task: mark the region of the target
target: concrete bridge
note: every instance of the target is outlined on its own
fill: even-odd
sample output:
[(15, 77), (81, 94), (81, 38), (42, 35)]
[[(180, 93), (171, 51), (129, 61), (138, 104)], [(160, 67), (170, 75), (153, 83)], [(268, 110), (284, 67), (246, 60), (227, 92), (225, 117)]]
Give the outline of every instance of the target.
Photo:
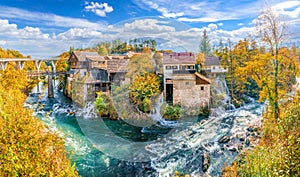
[[(67, 74), (66, 72), (56, 72), (56, 69), (55, 62), (60, 59), (58, 58), (45, 59), (25, 58), (0, 58), (0, 70), (6, 70), (9, 62), (14, 62), (16, 65), (17, 69), (21, 69), (22, 70), (24, 68), (25, 62), (31, 62), (33, 61), (37, 70), (35, 71), (27, 71), (27, 76), (30, 77), (38, 77), (39, 80), (40, 76), (48, 76), (48, 97), (52, 98), (54, 96), (53, 78), (54, 75)], [(40, 67), (42, 62), (44, 62), (52, 67), (51, 71), (40, 71)]]

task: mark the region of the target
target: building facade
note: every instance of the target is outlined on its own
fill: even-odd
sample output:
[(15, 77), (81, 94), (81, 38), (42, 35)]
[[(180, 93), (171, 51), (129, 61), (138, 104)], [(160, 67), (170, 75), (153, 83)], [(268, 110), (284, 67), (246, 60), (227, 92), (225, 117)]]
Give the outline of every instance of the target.
[[(86, 101), (93, 100), (96, 96), (95, 92), (109, 92), (111, 84), (121, 80), (127, 71), (127, 66), (129, 62), (129, 59), (125, 59), (123, 56), (118, 58), (117, 56), (112, 57), (110, 56), (99, 56), (97, 52), (73, 51), (67, 61), (70, 65), (70, 69), (67, 76), (65, 94), (76, 102), (75, 99), (82, 99), (84, 103)], [(79, 100), (77, 102), (83, 102)]]
[(167, 102), (174, 104), (178, 104), (184, 107), (204, 108), (210, 105), (210, 85), (211, 81), (207, 78), (196, 71), (195, 68), (196, 60), (194, 54), (190, 52), (183, 52), (179, 53), (174, 52), (170, 53), (163, 53), (163, 62), (164, 84), (164, 96)]
[(207, 74), (209, 78), (215, 78), (221, 74), (225, 73), (226, 71), (227, 73), (227, 69), (223, 68), (220, 62), (220, 58), (219, 57), (211, 56), (206, 56), (205, 59), (204, 65), (204, 69)]

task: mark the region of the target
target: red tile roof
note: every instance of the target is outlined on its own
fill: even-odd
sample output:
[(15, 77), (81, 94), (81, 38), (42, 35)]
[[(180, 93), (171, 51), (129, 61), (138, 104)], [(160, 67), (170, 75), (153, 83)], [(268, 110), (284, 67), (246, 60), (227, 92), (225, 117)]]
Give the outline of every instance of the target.
[(181, 52), (179, 53), (173, 52), (169, 53), (163, 53), (163, 64), (194, 64), (196, 63), (196, 59), (194, 53), (190, 52)]

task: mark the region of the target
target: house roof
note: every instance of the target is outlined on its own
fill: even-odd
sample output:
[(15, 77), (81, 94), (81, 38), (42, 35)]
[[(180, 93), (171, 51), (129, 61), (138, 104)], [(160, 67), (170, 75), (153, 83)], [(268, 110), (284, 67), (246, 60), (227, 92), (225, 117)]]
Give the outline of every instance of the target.
[[(176, 71), (173, 71), (173, 75), (175, 76), (178, 75), (176, 76), (181, 75), (196, 75), (196, 77), (198, 77), (203, 80), (210, 84), (211, 84), (211, 80), (206, 77), (198, 72), (197, 72), (194, 70), (181, 70)], [(177, 79), (173, 78), (173, 80), (183, 80), (181, 79)], [(184, 80), (186, 80), (185, 78)]]
[(120, 55), (114, 55), (110, 56), (106, 56), (107, 59), (125, 59), (126, 56)]
[(195, 72), (195, 75), (203, 80), (204, 80), (210, 84), (211, 84), (211, 80), (206, 77), (203, 75), (197, 72)]
[(71, 55), (71, 56), (74, 55), (78, 60), (79, 61), (87, 61), (85, 60), (89, 57), (99, 57), (98, 53), (97, 52), (93, 52), (77, 51), (73, 51)]
[(86, 58), (92, 61), (105, 61), (106, 60), (105, 57), (101, 56), (86, 56)]
[(129, 62), (129, 59), (111, 59), (107, 60), (107, 71), (110, 73), (123, 72), (127, 72), (128, 69), (127, 66)]
[(179, 53), (173, 52), (169, 53), (163, 53), (163, 58), (162, 60), (163, 64), (194, 64), (196, 63), (196, 59), (194, 53), (190, 52), (181, 52)]
[(220, 59), (218, 57), (212, 56), (207, 56), (206, 55), (204, 64), (205, 66), (220, 65)]

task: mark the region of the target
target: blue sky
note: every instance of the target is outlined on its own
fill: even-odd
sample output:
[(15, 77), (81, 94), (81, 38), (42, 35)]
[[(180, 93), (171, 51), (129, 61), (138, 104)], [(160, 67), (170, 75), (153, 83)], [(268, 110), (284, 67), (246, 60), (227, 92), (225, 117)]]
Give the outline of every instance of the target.
[[(159, 48), (173, 48), (180, 45), (179, 49), (197, 52), (198, 48), (200, 35), (205, 28), (207, 30), (212, 44), (217, 44), (220, 40), (225, 41), (229, 39), (235, 42), (249, 35), (255, 37), (255, 27), (253, 23), (263, 5), (263, 0), (219, 0), (215, 1), (209, 0), (130, 0), (126, 1), (120, 0), (93, 0), (89, 1), (85, 0), (0, 0), (0, 47), (16, 49), (27, 55), (35, 57), (51, 57), (59, 55), (62, 52), (68, 50), (70, 46), (79, 47), (89, 47), (101, 41), (108, 41), (120, 38), (120, 39), (127, 40), (137, 37), (149, 37), (159, 39)], [(276, 0), (269, 1), (269, 3), (277, 13), (283, 17), (289, 24), (292, 35), (288, 42), (300, 44), (300, 36), (297, 30), (300, 26), (300, 1)]]

